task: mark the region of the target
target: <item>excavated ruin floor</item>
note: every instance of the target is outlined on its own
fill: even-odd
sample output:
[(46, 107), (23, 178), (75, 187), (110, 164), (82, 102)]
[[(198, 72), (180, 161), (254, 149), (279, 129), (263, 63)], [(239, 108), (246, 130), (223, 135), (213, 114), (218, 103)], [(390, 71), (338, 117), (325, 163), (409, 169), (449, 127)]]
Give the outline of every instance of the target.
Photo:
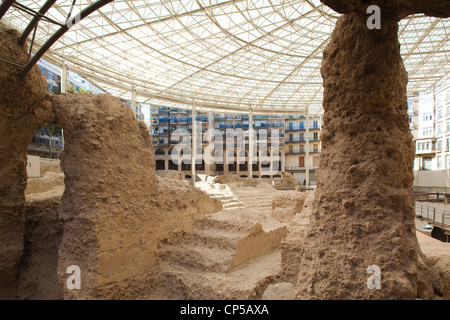
[[(159, 243), (159, 262), (163, 271), (159, 282), (152, 293), (143, 293), (140, 298), (154, 300), (189, 299), (261, 299), (266, 288), (279, 280), (281, 268), (281, 255), (280, 248), (281, 240), (286, 237), (287, 226), (299, 209), (296, 205), (301, 197), (306, 198), (307, 193), (291, 190), (276, 190), (271, 184), (261, 180), (254, 180), (250, 183), (237, 182), (215, 183), (212, 177), (204, 177), (196, 183), (196, 187), (206, 192), (209, 196), (222, 201), (222, 211), (204, 215), (195, 221), (191, 232), (172, 232)], [(56, 205), (64, 189), (63, 174), (49, 173), (41, 179), (30, 179), (26, 192), (27, 205), (32, 208), (34, 203)], [(439, 260), (441, 255), (448, 259), (450, 246), (418, 232), (418, 240), (425, 253)], [(45, 279), (50, 279), (52, 266), (48, 266), (49, 272), (42, 275), (41, 286), (45, 289), (22, 287), (22, 298), (40, 297), (45, 298), (49, 297), (58, 299), (62, 297), (54, 294), (55, 288), (45, 288)], [(27, 272), (22, 275), (25, 284), (31, 272), (35, 272), (42, 260), (33, 256)], [(48, 254), (52, 250), (47, 250), (46, 256), (52, 256), (55, 264), (58, 258)], [(59, 224), (53, 217), (53, 224)]]
[(282, 195), (292, 200), (285, 203), (289, 206), (298, 198), (299, 191), (276, 190), (268, 182), (255, 182), (251, 185), (235, 182), (224, 184), (213, 182), (213, 177), (202, 177), (195, 185), (214, 198), (221, 199), (224, 210), (206, 216), (195, 222), (192, 232), (180, 234), (174, 233), (161, 244), (161, 261), (164, 274), (161, 281), (160, 291), (145, 298), (152, 299), (260, 299), (268, 285), (276, 279), (281, 269), (281, 259), (280, 244), (286, 233), (286, 219), (280, 219), (273, 209), (273, 202)]

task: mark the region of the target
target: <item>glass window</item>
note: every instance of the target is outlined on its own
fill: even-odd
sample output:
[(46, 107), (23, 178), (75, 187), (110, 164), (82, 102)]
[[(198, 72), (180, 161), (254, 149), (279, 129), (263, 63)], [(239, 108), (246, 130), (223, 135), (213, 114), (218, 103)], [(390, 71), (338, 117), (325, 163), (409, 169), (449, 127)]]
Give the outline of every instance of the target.
[(48, 79), (53, 80), (55, 80), (55, 74), (53, 72), (49, 71), (48, 74)]
[(423, 169), (431, 170), (432, 166), (432, 159), (428, 157), (427, 158), (423, 158)]
[(440, 169), (442, 168), (442, 158), (443, 157), (439, 156), (437, 158), (437, 168)]
[(45, 74), (45, 69), (43, 67), (39, 66), (39, 68), (41, 71), (44, 76)]

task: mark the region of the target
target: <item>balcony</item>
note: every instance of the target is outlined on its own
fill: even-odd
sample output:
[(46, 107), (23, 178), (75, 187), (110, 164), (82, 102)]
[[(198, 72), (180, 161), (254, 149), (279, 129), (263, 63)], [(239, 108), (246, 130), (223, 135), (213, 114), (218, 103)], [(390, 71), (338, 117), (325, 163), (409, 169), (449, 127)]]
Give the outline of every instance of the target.
[(305, 142), (307, 141), (303, 138), (291, 138), (289, 137), (285, 139), (285, 142), (288, 143), (294, 143)]
[(150, 122), (151, 125), (158, 125), (159, 123), (158, 118), (152, 118)]
[(285, 171), (305, 171), (306, 169), (305, 167), (295, 166), (286, 166), (285, 169)]
[(303, 127), (289, 127), (285, 128), (286, 133), (287, 132), (292, 131), (305, 131), (305, 128)]
[(307, 153), (303, 150), (286, 150), (285, 154), (287, 155), (290, 154), (305, 154)]

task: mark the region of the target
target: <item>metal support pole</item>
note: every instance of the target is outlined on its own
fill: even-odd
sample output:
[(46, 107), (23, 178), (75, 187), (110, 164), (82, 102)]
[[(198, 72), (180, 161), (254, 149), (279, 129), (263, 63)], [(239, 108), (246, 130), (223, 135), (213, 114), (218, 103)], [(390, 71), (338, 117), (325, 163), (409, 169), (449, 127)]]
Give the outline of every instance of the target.
[(62, 66), (61, 73), (61, 93), (66, 93), (67, 91), (67, 69), (66, 64), (64, 61)]
[(310, 186), (309, 167), (309, 110), (307, 107), (306, 112), (306, 129), (305, 136), (306, 134), (305, 157), (305, 172), (306, 178), (305, 176), (306, 181), (306, 185), (304, 186), (308, 187)]
[(191, 162), (192, 180), (195, 185), (196, 179), (195, 177), (196, 173), (195, 169), (196, 161), (197, 141), (197, 120), (196, 122), (197, 114), (196, 105), (194, 101), (192, 109), (192, 143), (191, 156), (192, 160)]
[(253, 122), (253, 110), (250, 106), (249, 111), (249, 155), (248, 159), (249, 171), (249, 177), (253, 179), (253, 163), (254, 145), (254, 141)]
[[(24, 80), (26, 76), (32, 68), (42, 57), (50, 48), (53, 44), (63, 36), (70, 28), (74, 24), (65, 24), (52, 35), (41, 47), (35, 54), (31, 60), (27, 64), (19, 75), (20, 80)], [(78, 16), (76, 16), (80, 19), (75, 19), (75, 22), (79, 22), (92, 13), (114, 0), (98, 0), (82, 10)], [(2, 17), (1, 10), (5, 3), (4, 1), (0, 7), (0, 18)]]
[(11, 6), (12, 6), (15, 1), (16, 0), (4, 0), (0, 6), (0, 19), (4, 18), (3, 17)]
[(132, 107), (131, 105), (133, 112), (135, 118), (137, 117), (137, 113), (136, 98), (136, 90), (134, 84), (131, 88), (132, 96), (132, 103), (131, 101)]
[[(67, 91), (67, 69), (66, 64), (64, 61), (62, 66), (61, 73), (61, 94), (66, 93)], [(64, 129), (61, 129), (62, 146), (63, 150), (65, 148), (65, 144)]]
[(30, 34), (37, 25), (37, 24), (43, 15), (47, 13), (47, 12), (53, 5), (56, 1), (57, 0), (47, 0), (38, 12), (41, 15), (35, 15), (34, 17), (27, 26), (20, 37), (19, 36), (18, 44), (23, 45)]

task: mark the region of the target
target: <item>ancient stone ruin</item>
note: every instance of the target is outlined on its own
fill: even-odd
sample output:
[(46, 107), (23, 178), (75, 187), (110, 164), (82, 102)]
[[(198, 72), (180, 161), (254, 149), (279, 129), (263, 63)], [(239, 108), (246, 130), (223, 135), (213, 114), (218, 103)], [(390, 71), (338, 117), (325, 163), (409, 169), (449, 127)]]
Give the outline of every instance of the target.
[[(201, 181), (197, 187), (182, 177), (174, 179), (170, 172), (157, 177), (154, 170), (153, 149), (147, 127), (135, 118), (130, 108), (108, 95), (66, 94), (50, 96), (44, 77), (35, 66), (23, 82), (19, 80), (17, 66), (2, 63), (0, 74), (0, 177), (0, 298), (13, 299), (41, 298), (76, 299), (197, 298), (262, 299), (432, 299), (434, 290), (449, 298), (448, 261), (427, 258), (419, 247), (414, 225), (412, 184), (414, 148), (406, 116), (406, 85), (408, 80), (401, 56), (397, 34), (399, 21), (407, 15), (419, 12), (440, 17), (450, 17), (450, 1), (375, 1), (382, 9), (381, 29), (367, 29), (367, 1), (322, 1), (342, 14), (323, 54), (324, 108), (323, 146), (315, 193), (307, 194), (292, 190), (293, 177), (276, 182), (278, 189), (254, 179), (230, 181), (228, 177)], [(36, 126), (46, 122), (58, 124), (64, 129), (66, 146), (61, 157), (64, 184), (53, 198), (37, 199), (34, 205), (25, 205), (26, 173), (26, 150)], [(18, 33), (0, 24), (0, 58), (25, 64), (28, 50), (17, 43)], [(83, 279), (81, 290), (71, 290), (66, 283), (71, 266), (79, 266)], [(47, 269), (37, 281), (31, 276), (42, 259), (35, 254), (38, 250), (45, 251)], [(372, 289), (368, 283), (368, 277), (379, 274), (382, 286)], [(252, 201), (255, 197), (267, 198), (264, 209), (256, 207)], [(231, 204), (244, 210), (228, 214), (224, 209)], [(255, 221), (255, 215), (262, 212), (267, 213), (263, 221)], [(204, 182), (208, 192), (199, 189)], [(195, 251), (195, 245), (206, 249)], [(264, 275), (258, 279), (256, 270)]]

